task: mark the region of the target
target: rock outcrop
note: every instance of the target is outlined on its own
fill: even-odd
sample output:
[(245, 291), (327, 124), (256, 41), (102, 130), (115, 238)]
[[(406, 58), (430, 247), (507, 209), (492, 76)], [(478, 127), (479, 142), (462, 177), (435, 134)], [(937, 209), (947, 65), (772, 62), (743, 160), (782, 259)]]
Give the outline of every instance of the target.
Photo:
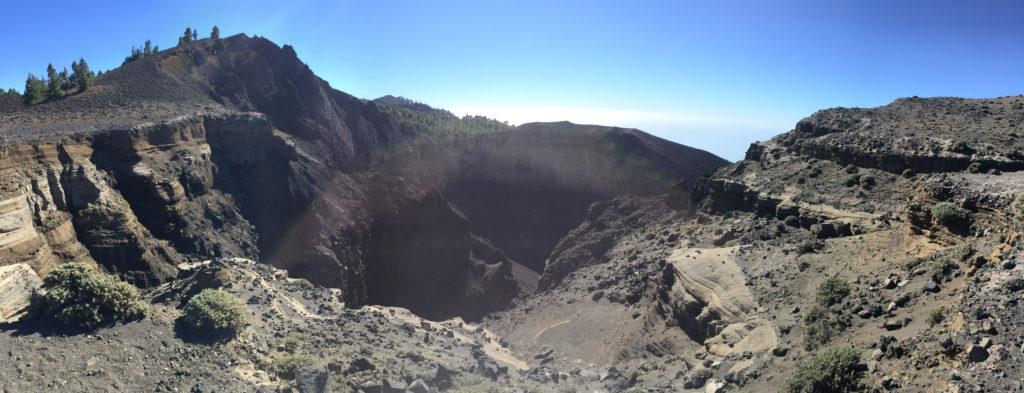
[(18, 314), (26, 309), (30, 304), (33, 295), (42, 286), (42, 281), (32, 268), (25, 264), (14, 264), (12, 265), (0, 266), (0, 322), (10, 322), (17, 319)]

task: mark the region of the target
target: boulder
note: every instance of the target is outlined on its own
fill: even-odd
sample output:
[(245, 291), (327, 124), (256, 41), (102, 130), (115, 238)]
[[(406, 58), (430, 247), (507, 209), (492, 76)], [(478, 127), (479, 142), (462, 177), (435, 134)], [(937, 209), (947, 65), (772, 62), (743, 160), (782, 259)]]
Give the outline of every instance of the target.
[(323, 366), (307, 366), (299, 369), (296, 373), (296, 387), (300, 393), (329, 393), (333, 392), (330, 381), (328, 370)]
[(982, 362), (986, 360), (989, 356), (988, 350), (979, 345), (972, 345), (968, 350), (968, 357), (971, 362)]
[(29, 305), (33, 293), (41, 287), (42, 282), (34, 270), (25, 264), (15, 264), (6, 266), (0, 266), (0, 322), (4, 322), (16, 319), (25, 308)]

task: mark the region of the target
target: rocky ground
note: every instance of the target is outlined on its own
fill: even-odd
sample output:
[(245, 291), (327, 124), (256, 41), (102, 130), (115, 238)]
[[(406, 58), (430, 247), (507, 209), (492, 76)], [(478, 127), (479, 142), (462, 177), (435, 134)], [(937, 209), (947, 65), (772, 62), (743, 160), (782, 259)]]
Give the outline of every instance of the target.
[[(450, 140), (417, 140), (411, 127), (399, 129), (375, 105), (330, 88), (295, 57), (294, 50), (257, 38), (238, 36), (168, 50), (104, 74), (93, 90), (5, 114), (0, 124), (0, 313), (0, 380), (6, 392), (63, 391), (536, 392), (545, 391), (656, 392), (779, 391), (798, 367), (831, 348), (852, 347), (859, 355), (854, 391), (1021, 391), (1023, 269), (1020, 265), (1024, 168), (1018, 140), (1024, 118), (1024, 99), (906, 98), (880, 108), (835, 108), (818, 112), (771, 140), (752, 144), (743, 161), (732, 163), (633, 130), (551, 123)], [(70, 259), (82, 261), (139, 285), (153, 314), (141, 321), (76, 332), (24, 312), (40, 275)], [(221, 288), (244, 300), (249, 322), (236, 338), (218, 341), (183, 327), (179, 319), (183, 302), (203, 288)]]

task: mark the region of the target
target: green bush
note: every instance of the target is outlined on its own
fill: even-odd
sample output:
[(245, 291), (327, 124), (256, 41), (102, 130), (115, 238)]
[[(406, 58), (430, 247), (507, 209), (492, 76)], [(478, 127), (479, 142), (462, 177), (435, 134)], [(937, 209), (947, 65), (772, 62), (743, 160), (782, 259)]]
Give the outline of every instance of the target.
[(820, 355), (799, 365), (791, 377), (786, 380), (780, 389), (781, 393), (849, 392), (857, 389), (858, 382), (861, 377), (860, 351), (850, 347), (839, 347), (829, 349)]
[(970, 173), (977, 173), (981, 172), (981, 165), (980, 163), (974, 162), (975, 163), (971, 163), (966, 170)]
[(934, 260), (928, 269), (936, 281), (941, 281), (946, 277), (955, 269), (956, 265), (949, 257), (941, 257)]
[(273, 364), (274, 370), (279, 377), (286, 380), (294, 380), (298, 370), (302, 368), (313, 364), (313, 360), (309, 356), (295, 355), (288, 355), (283, 357), (275, 359)]
[(795, 227), (799, 226), (799, 219), (798, 217), (793, 215), (789, 215), (784, 218), (784, 224), (791, 227)]
[(824, 306), (829, 306), (841, 303), (844, 298), (849, 295), (850, 291), (849, 285), (845, 279), (838, 277), (832, 277), (827, 279), (821, 284), (819, 286), (816, 292), (816, 299), (819, 305)]
[(844, 169), (844, 171), (848, 174), (855, 174), (859, 172), (858, 167), (852, 164), (848, 164)]
[(98, 273), (90, 265), (80, 262), (70, 262), (58, 266), (43, 277), (43, 288), (48, 291), (42, 300), (45, 313), (54, 317), (65, 325), (90, 328), (119, 321), (131, 321), (145, 318), (149, 311), (148, 306), (139, 300), (136, 288), (130, 284), (120, 281), (115, 278)]
[(948, 202), (942, 202), (933, 206), (930, 211), (934, 220), (939, 223), (948, 227), (960, 224), (967, 220), (968, 216), (966, 211)]
[(973, 247), (973, 243), (968, 242), (963, 244), (953, 251), (952, 256), (956, 261), (965, 262), (975, 251)]
[(844, 179), (843, 184), (844, 186), (849, 187), (859, 184), (860, 180), (860, 175), (858, 174), (850, 174)]
[(839, 305), (834, 305), (830, 307), (824, 307), (819, 305), (815, 305), (805, 314), (802, 321), (803, 325), (803, 334), (802, 343), (805, 349), (811, 350), (827, 342), (850, 326), (852, 318), (850, 314)]
[(903, 270), (908, 271), (912, 271), (924, 262), (924, 260), (920, 258), (914, 258), (903, 262), (900, 266)]
[(930, 326), (933, 326), (940, 323), (944, 320), (944, 309), (940, 307), (931, 310), (928, 315), (926, 321)]
[(183, 320), (190, 327), (196, 330), (212, 330), (235, 334), (241, 330), (247, 322), (245, 305), (236, 297), (224, 291), (215, 289), (204, 289), (188, 301), (183, 310)]

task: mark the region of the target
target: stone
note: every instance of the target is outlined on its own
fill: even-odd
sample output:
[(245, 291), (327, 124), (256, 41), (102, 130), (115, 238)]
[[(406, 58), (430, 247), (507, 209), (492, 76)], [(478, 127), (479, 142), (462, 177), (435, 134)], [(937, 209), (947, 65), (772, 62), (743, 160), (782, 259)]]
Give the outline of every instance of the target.
[(973, 345), (968, 348), (968, 357), (971, 362), (982, 362), (986, 360), (989, 356), (988, 350), (979, 345)]
[(886, 307), (884, 311), (887, 313), (892, 311), (896, 309), (897, 308), (897, 304), (894, 302), (890, 302)]
[(0, 322), (11, 320), (20, 317), (20, 313), (28, 307), (33, 293), (41, 287), (42, 281), (31, 267), (26, 264), (18, 264), (0, 266)]
[(405, 393), (406, 388), (406, 384), (400, 380), (395, 378), (385, 378), (382, 382), (382, 393)]
[(328, 370), (323, 366), (307, 366), (299, 369), (295, 375), (296, 387), (300, 393), (329, 393), (333, 392), (330, 381)]
[(925, 292), (934, 293), (939, 291), (939, 287), (937, 283), (932, 280), (927, 281), (922, 288), (922, 291)]
[(1011, 270), (1015, 268), (1016, 264), (1013, 260), (1007, 260), (1002, 262), (1000, 266), (1004, 269), (1007, 270)]
[(896, 288), (897, 283), (897, 279), (892, 278), (888, 278), (883, 282), (882, 287), (886, 289), (892, 289)]
[(692, 373), (689, 377), (689, 379), (684, 382), (684, 389), (696, 389), (704, 386), (709, 378), (712, 376), (711, 372), (708, 370), (702, 370)]
[(980, 340), (978, 344), (980, 346), (987, 349), (987, 348), (991, 347), (992, 343), (990, 338), (986, 337)]
[(368, 359), (364, 358), (358, 358), (352, 362), (347, 370), (346, 369), (346, 374), (350, 374), (363, 371), (371, 371), (377, 369)]
[(414, 393), (429, 393), (429, 387), (422, 379), (418, 379), (409, 384), (407, 391)]
[(877, 361), (881, 360), (884, 354), (884, 352), (880, 349), (877, 349), (877, 348), (872, 351), (871, 358), (876, 361)]
[(897, 320), (887, 320), (882, 324), (885, 329), (890, 331), (895, 330), (901, 329), (903, 327), (903, 323), (901, 321)]
[(1011, 291), (1018, 291), (1024, 288), (1024, 278), (1016, 277), (1018, 278), (1013, 278), (1007, 281), (1005, 285), (1006, 288)]
[(786, 356), (789, 350), (787, 347), (777, 347), (772, 350), (774, 356), (782, 357)]

